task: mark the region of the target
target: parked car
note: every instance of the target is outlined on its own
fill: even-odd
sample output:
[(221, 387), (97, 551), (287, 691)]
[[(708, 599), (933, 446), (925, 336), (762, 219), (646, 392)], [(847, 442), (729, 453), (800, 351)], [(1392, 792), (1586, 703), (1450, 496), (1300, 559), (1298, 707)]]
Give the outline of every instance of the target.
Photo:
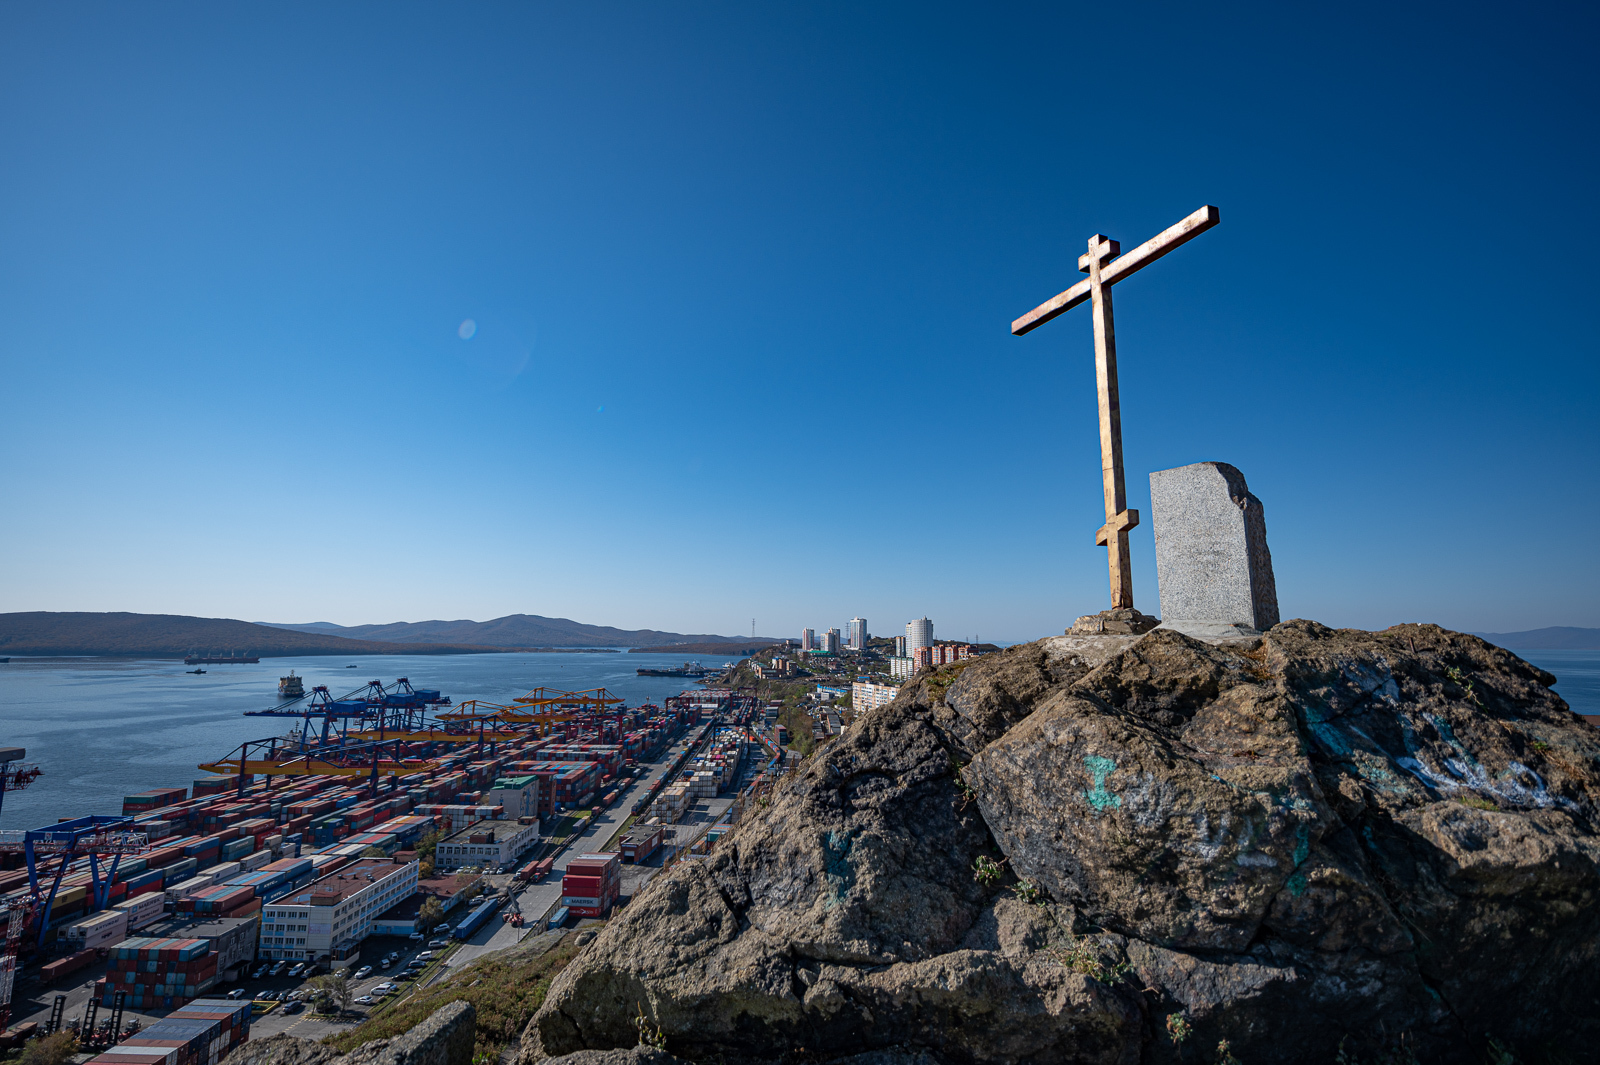
[(251, 971), (251, 979), (258, 980), (262, 978), (272, 966), (270, 962), (263, 961), (257, 964)]
[(395, 963), (395, 958), (392, 954), (381, 959), (379, 963), (379, 968), (384, 969), (390, 968)]
[(304, 1005), (301, 1001), (295, 1000), (288, 1003), (284, 1008), (283, 1012), (287, 1014), (297, 1013), (303, 1009)]
[(374, 1004), (376, 1000), (370, 996), (364, 995), (354, 999), (354, 1002), (359, 1005), (370, 1005)]
[(429, 948), (442, 948), (448, 945), (448, 940), (444, 938), (437, 938), (429, 940), (428, 945)]
[(244, 998), (248, 992), (243, 988), (238, 988), (228, 992), (226, 997), (231, 1000), (238, 1000)]
[(433, 951), (429, 950), (420, 952), (414, 958), (415, 961), (426, 962), (435, 956)]
[(395, 978), (396, 980), (407, 981), (416, 979), (420, 972), (419, 970), (407, 969), (399, 973)]
[(285, 961), (277, 961), (269, 971), (269, 976), (276, 977), (281, 976), (289, 963)]
[(425, 938), (422, 932), (413, 932), (408, 937), (410, 940), (418, 942), (422, 941)]
[(371, 966), (363, 966), (354, 973), (354, 979), (359, 980), (363, 980), (369, 977), (373, 971)]
[(288, 977), (299, 977), (306, 968), (305, 963), (296, 963), (290, 967), (287, 973)]

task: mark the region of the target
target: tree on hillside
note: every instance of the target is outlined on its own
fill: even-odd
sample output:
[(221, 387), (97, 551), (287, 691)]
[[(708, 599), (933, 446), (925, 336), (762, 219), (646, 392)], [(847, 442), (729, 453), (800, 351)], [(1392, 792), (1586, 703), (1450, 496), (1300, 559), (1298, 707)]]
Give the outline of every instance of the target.
[(354, 1000), (354, 990), (348, 978), (336, 972), (317, 977), (313, 984), (322, 995), (318, 1008), (324, 1012), (343, 1013), (350, 1008)]
[(66, 1065), (79, 1051), (78, 1039), (75, 1033), (68, 1031), (60, 1031), (50, 1035), (28, 1040), (20, 1056), (19, 1065)]
[(423, 902), (417, 919), (420, 930), (425, 934), (431, 934), (433, 930), (445, 921), (445, 915), (443, 905), (436, 896), (429, 896)]
[(419, 858), (427, 860), (431, 863), (436, 854), (436, 848), (440, 837), (438, 831), (434, 830), (425, 834), (418, 840), (415, 850)]

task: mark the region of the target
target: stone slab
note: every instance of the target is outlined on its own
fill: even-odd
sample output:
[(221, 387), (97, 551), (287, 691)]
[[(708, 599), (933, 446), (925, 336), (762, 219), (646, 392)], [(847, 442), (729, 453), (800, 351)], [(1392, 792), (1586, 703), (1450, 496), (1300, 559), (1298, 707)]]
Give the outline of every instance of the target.
[(1150, 479), (1162, 625), (1203, 640), (1247, 639), (1279, 623), (1278, 605), (1261, 501), (1250, 493), (1243, 474), (1234, 466), (1217, 462), (1204, 462), (1152, 473)]

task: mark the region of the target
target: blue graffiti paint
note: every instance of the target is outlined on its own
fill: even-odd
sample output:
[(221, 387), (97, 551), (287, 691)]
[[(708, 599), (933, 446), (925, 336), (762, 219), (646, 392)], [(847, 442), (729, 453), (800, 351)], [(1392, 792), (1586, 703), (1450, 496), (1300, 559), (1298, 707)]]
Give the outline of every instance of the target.
[(832, 890), (829, 898), (825, 903), (825, 909), (833, 909), (855, 884), (855, 872), (848, 859), (854, 844), (853, 834), (834, 830), (829, 832), (824, 845), (825, 875)]
[(1084, 758), (1084, 765), (1093, 778), (1093, 788), (1083, 794), (1087, 801), (1098, 811), (1104, 812), (1109, 809), (1117, 809), (1121, 807), (1121, 798), (1106, 788), (1106, 779), (1116, 768), (1116, 763), (1111, 759), (1096, 754)]

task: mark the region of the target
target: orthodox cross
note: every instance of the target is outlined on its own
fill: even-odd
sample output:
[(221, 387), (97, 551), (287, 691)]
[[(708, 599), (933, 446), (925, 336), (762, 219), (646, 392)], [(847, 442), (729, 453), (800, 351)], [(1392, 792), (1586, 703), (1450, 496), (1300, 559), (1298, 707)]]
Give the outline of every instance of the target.
[(1219, 223), (1218, 208), (1206, 205), (1125, 255), (1121, 255), (1119, 242), (1098, 234), (1088, 239), (1087, 253), (1079, 257), (1078, 268), (1090, 276), (1011, 323), (1012, 334), (1021, 336), (1087, 300), (1091, 299), (1099, 407), (1099, 420), (1106, 522), (1096, 533), (1096, 543), (1107, 547), (1112, 607), (1133, 609), (1133, 603), (1128, 531), (1139, 524), (1138, 510), (1127, 509), (1124, 475), (1111, 286)]

